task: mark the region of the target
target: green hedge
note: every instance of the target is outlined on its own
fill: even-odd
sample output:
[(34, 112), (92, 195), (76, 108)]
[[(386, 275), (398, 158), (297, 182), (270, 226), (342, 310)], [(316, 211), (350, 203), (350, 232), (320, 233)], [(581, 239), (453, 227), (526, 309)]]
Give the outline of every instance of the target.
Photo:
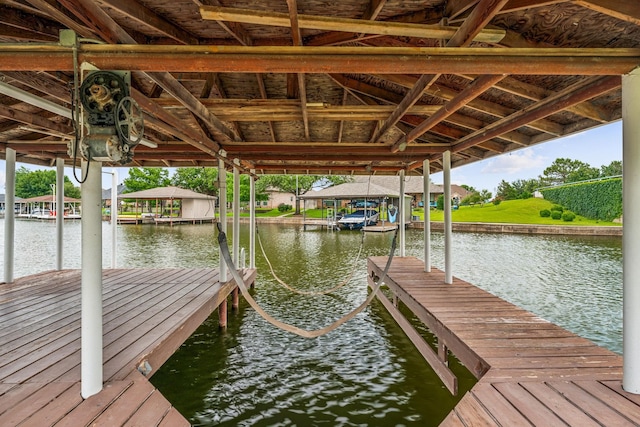
[(555, 188), (551, 188), (540, 190), (546, 200), (559, 204), (578, 214), (587, 218), (607, 221), (611, 221), (622, 216), (622, 178), (613, 178), (600, 181), (573, 184)]

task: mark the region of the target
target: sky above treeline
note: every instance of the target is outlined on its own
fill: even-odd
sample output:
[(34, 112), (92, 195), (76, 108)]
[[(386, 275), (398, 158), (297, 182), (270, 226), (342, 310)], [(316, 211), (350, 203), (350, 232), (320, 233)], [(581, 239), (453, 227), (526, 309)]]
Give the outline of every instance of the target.
[[(542, 174), (545, 168), (549, 166), (558, 158), (566, 158), (583, 161), (593, 167), (599, 168), (616, 160), (622, 160), (622, 122), (619, 121), (583, 132), (494, 157), (468, 165), (452, 169), (451, 174), (451, 183), (460, 185), (464, 184), (469, 185), (479, 190), (485, 189), (495, 194), (500, 181), (512, 182), (516, 180), (536, 178)], [(4, 160), (0, 160), (0, 192), (4, 194), (5, 178), (5, 167)], [(128, 168), (116, 168), (120, 184), (128, 175)], [(102, 188), (111, 188), (111, 175), (103, 172), (103, 181)], [(431, 180), (436, 184), (443, 184), (442, 172), (431, 175)], [(65, 168), (65, 173), (75, 185), (80, 186), (73, 177), (73, 171), (69, 168)], [(16, 167), (24, 166), (32, 170), (47, 168), (22, 163), (18, 163)], [(112, 171), (107, 166), (103, 171)]]

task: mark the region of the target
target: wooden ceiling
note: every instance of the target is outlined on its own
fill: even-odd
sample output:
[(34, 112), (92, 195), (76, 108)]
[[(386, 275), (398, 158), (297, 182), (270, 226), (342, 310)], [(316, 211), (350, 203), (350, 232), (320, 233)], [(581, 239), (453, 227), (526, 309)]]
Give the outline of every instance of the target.
[[(132, 95), (145, 113), (145, 139), (158, 147), (138, 145), (131, 166), (214, 166), (221, 156), (230, 166), (237, 158), (243, 168), (261, 174), (395, 174), (400, 170), (421, 175), (423, 159), (430, 159), (431, 173), (441, 169), (442, 152), (450, 150), (454, 167), (459, 166), (621, 119), (621, 76), (640, 66), (640, 3), (636, 0), (353, 0), (330, 1), (310, 0), (0, 0), (0, 151), (15, 148), (19, 162), (52, 165), (59, 156), (71, 165), (67, 145), (75, 136), (71, 119), (74, 64), (87, 62), (103, 70), (132, 70)], [(59, 31), (72, 28), (80, 39), (78, 49), (59, 43)]]

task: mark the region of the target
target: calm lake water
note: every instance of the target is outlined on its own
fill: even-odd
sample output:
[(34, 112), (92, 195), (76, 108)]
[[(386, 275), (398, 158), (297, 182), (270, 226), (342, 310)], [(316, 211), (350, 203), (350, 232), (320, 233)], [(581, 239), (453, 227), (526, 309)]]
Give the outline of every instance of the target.
[[(230, 311), (227, 331), (219, 331), (215, 312), (151, 380), (194, 425), (437, 425), (456, 403), (383, 308), (377, 302), (336, 331), (312, 341), (282, 332), (264, 321), (242, 301), (239, 312)], [(568, 237), (454, 233), (454, 275), (481, 287), (620, 354), (622, 347), (622, 242), (620, 238)], [(265, 249), (278, 275), (290, 285), (305, 290), (329, 289), (349, 275), (361, 241), (364, 249), (353, 280), (333, 295), (309, 297), (290, 293), (272, 278), (259, 248), (257, 256), (258, 278), (253, 297), (270, 313), (281, 320), (309, 329), (323, 327), (360, 304), (366, 297), (366, 256), (388, 254), (392, 234), (366, 234), (363, 241), (360, 232), (304, 231), (298, 226), (258, 225)], [(172, 227), (124, 226), (118, 228), (118, 267), (218, 266), (218, 252), (214, 228), (211, 224)], [(53, 223), (16, 221), (16, 278), (55, 267), (55, 227)], [(65, 223), (65, 268), (80, 268), (79, 222)], [(422, 231), (407, 230), (407, 255), (423, 257)], [(433, 266), (443, 268), (443, 234), (433, 233)], [(453, 360), (452, 367), (460, 376), (461, 396), (475, 380)], [(104, 223), (104, 266), (109, 267), (111, 257), (110, 226)], [(248, 228), (242, 226), (240, 243), (248, 249)], [(0, 235), (5, 231), (0, 220)]]

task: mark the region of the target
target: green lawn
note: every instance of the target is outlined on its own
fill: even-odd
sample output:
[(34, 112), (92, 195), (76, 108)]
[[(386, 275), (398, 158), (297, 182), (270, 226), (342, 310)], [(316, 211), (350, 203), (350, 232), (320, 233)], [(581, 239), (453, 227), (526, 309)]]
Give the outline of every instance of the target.
[[(484, 205), (464, 206), (452, 211), (452, 221), (457, 222), (513, 223), (522, 224), (565, 225), (606, 226), (621, 226), (617, 223), (591, 220), (578, 215), (573, 221), (569, 222), (540, 217), (539, 212), (544, 209), (549, 209), (554, 204), (544, 199), (531, 198), (523, 200), (514, 200), (504, 201), (497, 206), (490, 203)], [(261, 211), (256, 214), (257, 217), (273, 217), (293, 215), (293, 211), (284, 213), (274, 209), (266, 212)], [(327, 215), (327, 209), (307, 209), (306, 218), (320, 218)], [(431, 221), (443, 221), (444, 215), (443, 211), (431, 210)], [(423, 221), (424, 213), (422, 209), (415, 209), (411, 215), (417, 216)], [(241, 212), (241, 216), (249, 216), (248, 208)], [(232, 216), (230, 211), (227, 216)]]
[[(452, 210), (452, 222), (459, 222), (513, 223), (524, 224), (565, 225), (604, 226), (620, 225), (621, 224), (588, 219), (578, 215), (573, 221), (569, 222), (551, 219), (550, 217), (544, 218), (539, 215), (540, 210), (549, 209), (554, 204), (546, 200), (537, 198), (530, 198), (523, 200), (514, 200), (504, 201), (496, 206), (490, 203), (483, 206), (479, 205), (471, 206), (462, 206), (457, 210)], [(443, 221), (444, 215), (443, 211), (435, 210), (431, 210), (431, 221)], [(424, 213), (417, 210), (412, 214), (420, 217), (423, 220)]]

